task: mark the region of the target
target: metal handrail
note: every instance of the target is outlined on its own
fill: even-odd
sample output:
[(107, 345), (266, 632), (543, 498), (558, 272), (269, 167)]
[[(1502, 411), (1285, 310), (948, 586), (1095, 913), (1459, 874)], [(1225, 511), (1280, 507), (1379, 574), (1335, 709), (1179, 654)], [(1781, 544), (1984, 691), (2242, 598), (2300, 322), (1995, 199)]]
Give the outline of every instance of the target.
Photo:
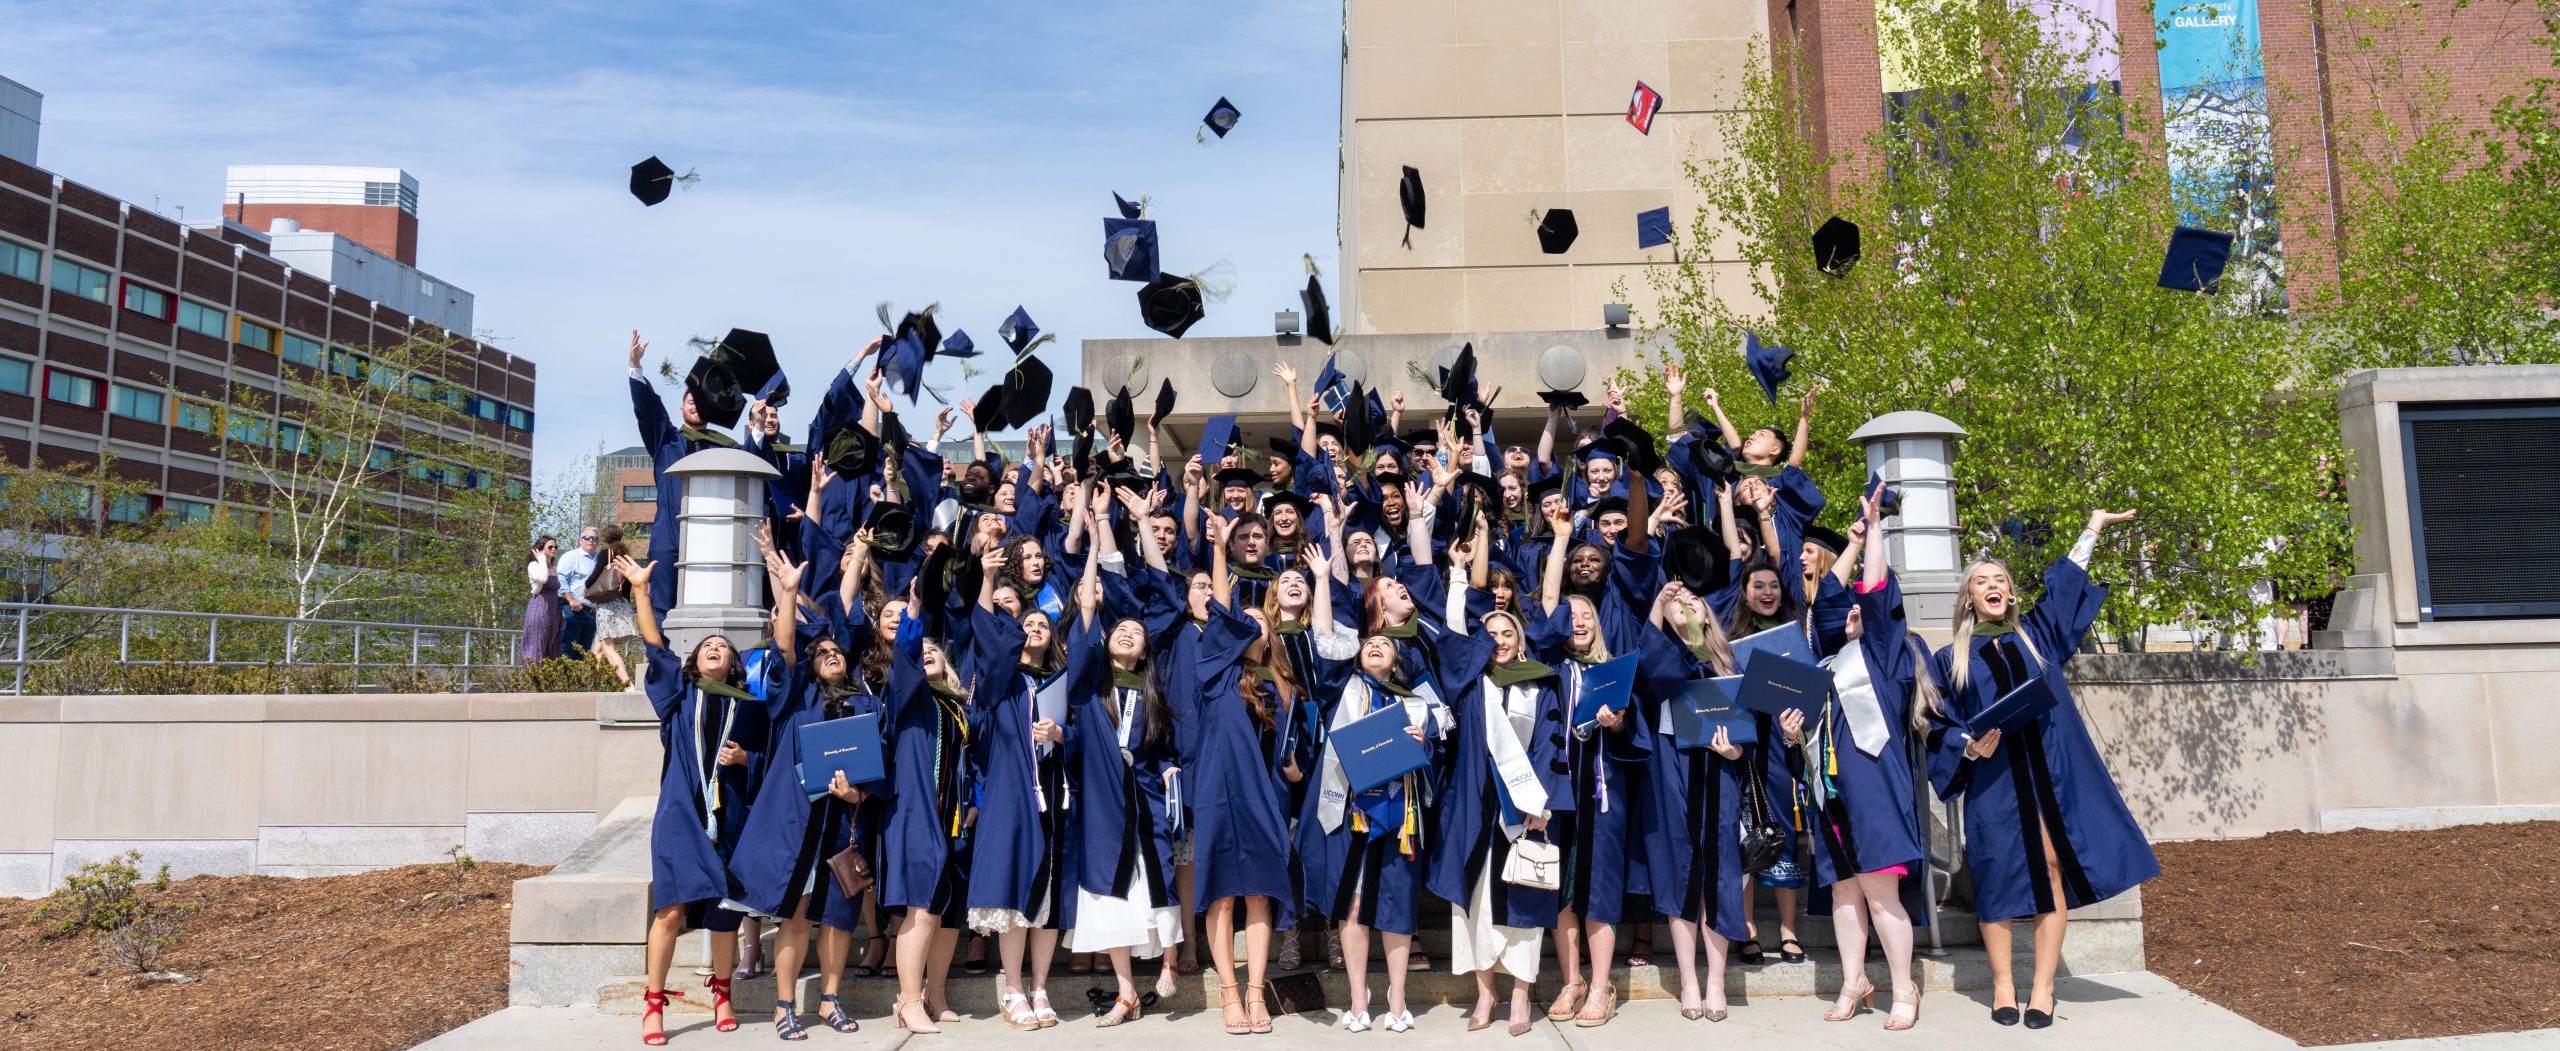
[[(514, 667), (514, 641), (521, 636), (518, 629), (344, 619), (9, 602), (0, 602), (0, 614), (15, 621), (15, 644), (0, 666), (11, 669), (10, 694), (23, 695), (29, 668), (59, 660), (29, 656), (29, 626), (36, 614), (117, 619), (117, 661), (128, 666), (177, 664), (208, 667), (250, 667), (271, 665), (339, 668), (354, 671), (360, 688), (364, 668), (434, 668), (459, 672), (459, 688), (469, 690), (473, 671)], [(132, 655), (132, 629), (135, 618), (205, 623), (207, 638), (203, 660), (135, 659)], [(219, 650), (223, 624), (283, 626), (285, 633), (282, 659), (258, 660), (223, 659)], [(405, 632), (411, 636), (407, 661), (364, 661), (363, 638), (366, 632)], [(299, 643), (310, 632), (333, 633), (342, 629), (350, 633), (348, 660), (305, 660)], [(423, 661), (428, 636), (458, 636), (462, 649), (457, 661)], [(499, 645), (483, 648), (501, 657), (497, 663), (473, 660), (474, 642), (482, 636), (499, 636)]]

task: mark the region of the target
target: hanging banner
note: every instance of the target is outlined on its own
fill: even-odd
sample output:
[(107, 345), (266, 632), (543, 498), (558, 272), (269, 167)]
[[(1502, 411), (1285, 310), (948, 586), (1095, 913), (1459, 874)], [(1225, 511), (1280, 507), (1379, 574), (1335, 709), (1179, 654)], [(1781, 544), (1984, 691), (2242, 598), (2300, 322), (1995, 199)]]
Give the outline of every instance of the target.
[(2231, 274), (2271, 297), (2281, 262), (2274, 193), (2274, 153), (2256, 0), (2193, 0), (2166, 7), (2156, 29), (2172, 190), (2184, 224), (2235, 234)]

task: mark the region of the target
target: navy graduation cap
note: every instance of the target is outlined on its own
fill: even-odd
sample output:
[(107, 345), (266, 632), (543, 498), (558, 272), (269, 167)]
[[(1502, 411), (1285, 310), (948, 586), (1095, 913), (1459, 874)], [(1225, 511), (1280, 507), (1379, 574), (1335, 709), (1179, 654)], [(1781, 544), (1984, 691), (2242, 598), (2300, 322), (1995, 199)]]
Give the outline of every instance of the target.
[(1327, 413), (1341, 413), (1347, 403), (1348, 379), (1337, 367), (1336, 356), (1330, 354), (1315, 379), (1314, 391)]
[(1031, 341), (1038, 336), (1040, 329), (1023, 308), (1018, 306), (999, 327), (999, 336), (1016, 355), (1022, 353)]
[(1158, 244), (1155, 221), (1142, 219), (1105, 217), (1103, 255), (1111, 280), (1154, 282), (1158, 276)]
[(1746, 330), (1744, 334), (1744, 351), (1748, 367), (1774, 406), (1778, 386), (1791, 378), (1789, 363), (1796, 352), (1791, 349), (1762, 343), (1754, 332)]
[(882, 352), (881, 367), (892, 388), (911, 401), (916, 397), (924, 365), (930, 356), (917, 333), (909, 331), (896, 335)]
[(1665, 206), (1640, 213), (1637, 217), (1637, 239), (1639, 248), (1648, 248), (1670, 243), (1675, 235), (1669, 207)]
[(1884, 481), (1879, 473), (1871, 469), (1866, 484), (1866, 491), (1871, 494), (1883, 486), (1883, 492), (1878, 504), (1879, 517), (1888, 517), (1898, 514), (1900, 496), (1898, 488), (1886, 487)]
[(1240, 117), (1240, 111), (1226, 98), (1221, 96), (1202, 119), (1201, 123), (1211, 132), (1222, 139), (1233, 129)]
[(1113, 198), (1122, 218), (1135, 220), (1143, 217), (1143, 203), (1134, 203), (1114, 191)]
[(2157, 284), (2164, 288), (2209, 293), (2218, 291), (2216, 285), (2228, 262), (2235, 235), (2183, 226), (2174, 228)]
[(1204, 423), (1201, 433), (1201, 443), (1198, 451), (1203, 460), (1212, 464), (1226, 456), (1236, 437), (1237, 431), (1237, 421), (1233, 415), (1224, 415), (1211, 418)]
[(978, 352), (973, 341), (964, 330), (956, 330), (944, 340), (938, 355), (956, 358), (968, 358), (977, 356)]

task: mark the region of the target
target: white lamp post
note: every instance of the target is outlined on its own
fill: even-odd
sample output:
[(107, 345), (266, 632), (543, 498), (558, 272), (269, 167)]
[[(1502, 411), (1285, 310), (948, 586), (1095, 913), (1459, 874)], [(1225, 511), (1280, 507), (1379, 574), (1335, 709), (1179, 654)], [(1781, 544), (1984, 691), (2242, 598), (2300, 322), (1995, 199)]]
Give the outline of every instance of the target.
[(1916, 630), (1940, 630), (1951, 621), (1955, 593), (1961, 585), (1962, 563), (1953, 493), (1952, 454), (1954, 440), (1968, 432), (1947, 418), (1926, 411), (1897, 411), (1872, 418), (1851, 435), (1865, 445), (1868, 468), (1899, 491), (1899, 512), (1881, 522), (1890, 562), (1899, 577), (1909, 617)]
[(662, 616), (661, 626), (674, 652), (682, 656), (710, 635), (724, 635), (741, 651), (760, 645), (771, 620), (764, 608), (764, 569), (753, 539), (753, 529), (766, 519), (765, 497), (767, 482), (780, 476), (777, 470), (753, 454), (734, 448), (713, 448), (681, 458), (664, 472), (680, 486), (676, 608)]

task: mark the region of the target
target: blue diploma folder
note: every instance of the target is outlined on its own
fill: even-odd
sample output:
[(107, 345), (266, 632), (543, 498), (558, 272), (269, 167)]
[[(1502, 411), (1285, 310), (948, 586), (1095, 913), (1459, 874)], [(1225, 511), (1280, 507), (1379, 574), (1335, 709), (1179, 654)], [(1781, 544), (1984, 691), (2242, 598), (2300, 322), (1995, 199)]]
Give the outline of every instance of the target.
[(1743, 707), (1775, 718), (1791, 708), (1803, 712), (1808, 723), (1816, 717), (1831, 688), (1831, 672), (1817, 665), (1764, 650), (1753, 654), (1746, 667), (1736, 701)]
[(803, 724), (798, 728), (799, 772), (804, 792), (813, 797), (827, 792), (834, 774), (841, 771), (849, 784), (858, 785), (886, 780), (885, 753), (877, 713), (865, 713), (834, 720)]
[(1422, 768), (1429, 762), (1425, 745), (1408, 734), (1409, 720), (1401, 703), (1387, 706), (1336, 730), (1330, 739), (1355, 796)]
[(2056, 699), (2043, 676), (2038, 674), (1965, 721), (1966, 733), (1978, 739), (1993, 729), (2011, 730), (2040, 716), (2055, 707)]
[(1578, 730), (1595, 725), (1598, 712), (1605, 708), (1623, 713), (1628, 710), (1636, 669), (1636, 656), (1630, 655), (1589, 667), (1581, 673), (1581, 690), (1574, 707), (1573, 716), (1574, 727)]
[(1758, 742), (1757, 721), (1752, 711), (1739, 705), (1736, 698), (1744, 677), (1732, 676), (1690, 681), (1670, 706), (1672, 726), (1676, 747), (1689, 750), (1711, 747), (1717, 728), (1727, 729), (1728, 744), (1740, 746)]
[(1800, 624), (1789, 623), (1731, 641), (1735, 668), (1747, 668), (1753, 656), (1761, 652), (1767, 652), (1806, 663), (1815, 663), (1817, 659), (1810, 651), (1804, 627)]

